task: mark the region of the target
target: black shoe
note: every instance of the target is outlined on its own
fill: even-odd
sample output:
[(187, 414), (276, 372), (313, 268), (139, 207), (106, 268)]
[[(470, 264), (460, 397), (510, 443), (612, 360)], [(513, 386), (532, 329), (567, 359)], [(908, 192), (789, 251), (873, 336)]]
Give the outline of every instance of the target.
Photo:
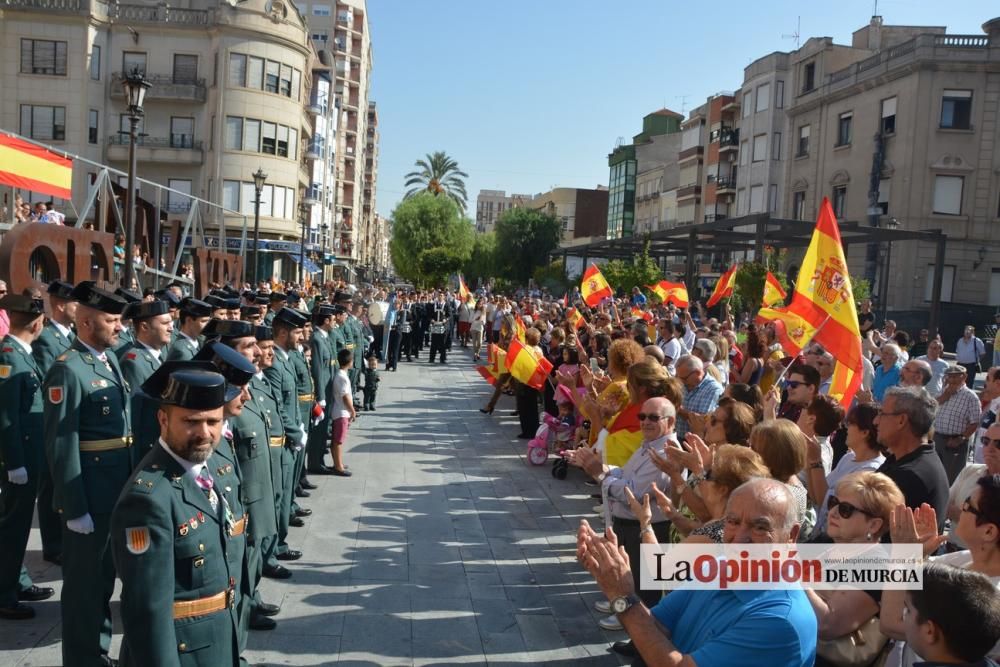
[(289, 526), (294, 527), (304, 527), (305, 523), (302, 518), (296, 516), (292, 516), (289, 520)]
[(300, 508), (295, 511), (294, 515), (298, 517), (304, 517), (312, 515), (312, 510), (307, 508)]
[(54, 589), (49, 587), (40, 587), (36, 585), (32, 585), (29, 589), (23, 590), (18, 592), (17, 597), (18, 601), (24, 602), (27, 601), (38, 601), (45, 600), (52, 597), (54, 594)]
[(0, 607), (0, 618), (8, 620), (25, 620), (34, 618), (36, 613), (33, 608), (16, 601), (14, 604), (8, 606)]
[(275, 629), (277, 625), (276, 621), (266, 616), (257, 614), (252, 614), (249, 623), (249, 628), (252, 630), (257, 630), (266, 631)]
[(309, 468), (308, 471), (309, 474), (322, 475), (329, 475), (333, 474), (332, 468), (324, 465), (319, 468)]
[(254, 610), (254, 615), (259, 615), (267, 617), (274, 616), (280, 612), (280, 608), (278, 605), (267, 603), (259, 603)]
[(638, 651), (635, 646), (632, 640), (625, 641), (616, 641), (612, 646), (612, 650), (621, 655), (628, 657), (635, 657), (639, 655)]
[(376, 411), (376, 409), (373, 405), (369, 407), (369, 411), (373, 411), (372, 412)]
[(287, 579), (292, 576), (292, 572), (286, 568), (280, 565), (276, 565), (274, 566), (265, 566), (262, 571), (262, 575), (265, 577), (275, 579)]
[(481, 408), (478, 410), (482, 413), (487, 414), (492, 414), (494, 410), (493, 406), (488, 408)]
[(306, 490), (314, 490), (318, 489), (318, 486), (310, 482), (309, 480), (303, 479), (300, 483), (301, 487)]
[(351, 477), (352, 475), (351, 471), (347, 470), (346, 468), (343, 470), (338, 470), (334, 468), (331, 468), (332, 472), (330, 473), (336, 476), (347, 477)]
[(300, 498), (306, 498), (311, 497), (311, 494), (307, 491), (303, 489), (297, 489), (295, 492), (295, 497)]
[(276, 555), (276, 559), (284, 561), (292, 561), (299, 560), (303, 555), (301, 551), (290, 549), (284, 553)]
[(50, 563), (61, 566), (62, 562), (61, 554), (43, 554), (43, 560)]

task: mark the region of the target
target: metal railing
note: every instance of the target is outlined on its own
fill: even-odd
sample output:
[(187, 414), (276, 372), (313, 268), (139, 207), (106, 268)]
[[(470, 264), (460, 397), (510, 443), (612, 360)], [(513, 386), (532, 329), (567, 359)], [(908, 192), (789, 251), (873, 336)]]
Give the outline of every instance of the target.
[[(152, 85), (147, 93), (147, 99), (187, 99), (201, 102), (205, 101), (207, 88), (205, 79), (196, 77), (177, 77), (165, 74), (149, 74), (143, 73), (144, 78)], [(112, 73), (111, 94), (112, 98), (124, 98), (122, 83), (125, 78), (125, 74), (121, 72)]]
[[(141, 135), (136, 138), (136, 145), (141, 147), (174, 149), (187, 150), (203, 150), (203, 141), (195, 141), (191, 135), (175, 135), (171, 137), (153, 137)], [(129, 145), (129, 134), (125, 132), (117, 135), (109, 135), (108, 140), (109, 145)]]

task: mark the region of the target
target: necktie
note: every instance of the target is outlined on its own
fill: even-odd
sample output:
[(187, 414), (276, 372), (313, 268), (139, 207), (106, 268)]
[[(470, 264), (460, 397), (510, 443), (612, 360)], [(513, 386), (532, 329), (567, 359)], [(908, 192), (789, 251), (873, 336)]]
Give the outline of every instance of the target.
[(214, 488), (213, 480), (207, 466), (204, 466), (196, 479), (199, 485), (206, 494), (213, 510), (213, 512), (217, 512), (219, 500)]

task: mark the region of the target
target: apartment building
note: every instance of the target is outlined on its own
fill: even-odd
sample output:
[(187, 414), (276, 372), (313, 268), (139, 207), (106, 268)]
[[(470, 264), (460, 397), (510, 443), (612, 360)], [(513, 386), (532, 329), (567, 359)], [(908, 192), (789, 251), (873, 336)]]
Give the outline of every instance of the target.
[(535, 195), (529, 202), (525, 203), (525, 207), (553, 216), (561, 223), (562, 231), (561, 246), (568, 246), (591, 242), (604, 237), (607, 208), (608, 190), (602, 187), (591, 189), (561, 187)]
[(480, 233), (488, 233), (494, 231), (496, 222), (505, 210), (525, 205), (534, 198), (529, 194), (512, 194), (508, 196), (504, 190), (487, 190), (483, 189), (477, 195), (476, 218), (476, 230)]
[(633, 235), (639, 235), (676, 225), (676, 190), (679, 180), (679, 169), (677, 159), (681, 143), (680, 123), (684, 120), (683, 115), (663, 109), (660, 114), (671, 119), (669, 133), (648, 136), (645, 141), (635, 141), (635, 148), (637, 167), (635, 197), (635, 220)]

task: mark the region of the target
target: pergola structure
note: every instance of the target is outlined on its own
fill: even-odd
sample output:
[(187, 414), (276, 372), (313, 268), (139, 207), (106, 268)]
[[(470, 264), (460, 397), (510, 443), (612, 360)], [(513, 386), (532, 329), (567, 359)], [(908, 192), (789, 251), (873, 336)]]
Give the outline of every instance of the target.
[[(804, 248), (809, 245), (815, 225), (810, 221), (773, 218), (766, 213), (678, 226), (641, 235), (618, 239), (608, 239), (587, 244), (563, 248), (553, 254), (562, 254), (564, 261), (568, 256), (581, 257), (585, 267), (590, 258), (615, 259), (628, 259), (641, 252), (648, 241), (650, 256), (657, 259), (673, 256), (686, 259), (685, 284), (691, 286), (696, 278), (696, 255), (703, 254), (741, 252), (753, 253), (755, 260), (763, 261), (764, 248), (768, 246), (783, 248)], [(914, 231), (887, 227), (874, 227), (853, 221), (838, 222), (844, 248), (855, 244), (891, 243), (897, 241), (923, 241), (935, 245), (935, 267), (928, 329), (934, 333), (938, 325), (944, 261), (947, 237), (941, 230)]]

